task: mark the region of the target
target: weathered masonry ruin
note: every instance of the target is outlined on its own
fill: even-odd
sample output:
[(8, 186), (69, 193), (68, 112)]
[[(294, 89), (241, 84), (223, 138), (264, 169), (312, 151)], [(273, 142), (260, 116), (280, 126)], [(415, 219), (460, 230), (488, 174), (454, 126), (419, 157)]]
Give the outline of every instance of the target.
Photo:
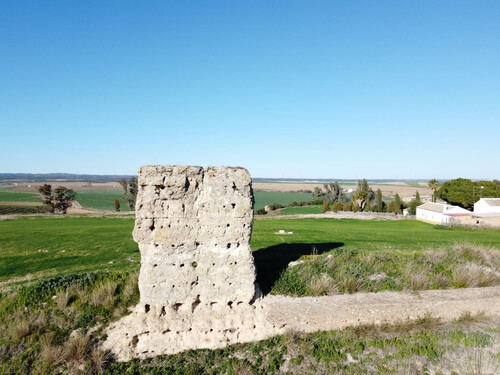
[(136, 205), (136, 221), (133, 235), (141, 252), (141, 267), (139, 279), (140, 301), (133, 314), (121, 320), (110, 335), (111, 341), (121, 349), (112, 348), (121, 359), (133, 356), (150, 356), (163, 353), (169, 353), (189, 348), (209, 347), (219, 347), (231, 342), (249, 341), (262, 338), (267, 324), (262, 313), (263, 307), (261, 303), (254, 303), (261, 293), (255, 282), (255, 269), (250, 247), (253, 216), (253, 195), (250, 176), (247, 170), (242, 168), (181, 166), (145, 166), (139, 170), (139, 189)]
[(253, 214), (253, 197), (249, 172), (242, 168), (179, 166), (145, 166), (139, 170), (139, 191), (136, 204), (136, 222), (133, 234), (141, 252), (141, 266), (139, 280), (140, 302), (131, 313), (109, 326), (103, 348), (111, 351), (118, 360), (128, 360), (135, 357), (142, 358), (199, 348), (219, 348), (233, 343), (259, 340), (282, 333), (289, 329), (307, 332), (337, 329), (352, 325), (390, 323), (417, 319), (427, 314), (446, 320), (456, 319), (465, 312), (473, 314), (479, 312), (500, 315), (500, 287), (454, 290), (431, 290), (413, 294), (401, 292), (359, 293), (352, 295), (296, 298), (280, 296), (267, 296), (262, 299), (256, 282), (255, 268), (250, 248)]
[(217, 305), (249, 304), (256, 296), (255, 271), (250, 245), (253, 216), (253, 198), (250, 175), (245, 169), (237, 168), (210, 167), (206, 169), (199, 167), (165, 167), (151, 166), (141, 168), (139, 178), (139, 189), (134, 237), (140, 248), (142, 260), (139, 284), (141, 303), (146, 311), (150, 309), (171, 310), (185, 310), (192, 313), (201, 305), (207, 307)]

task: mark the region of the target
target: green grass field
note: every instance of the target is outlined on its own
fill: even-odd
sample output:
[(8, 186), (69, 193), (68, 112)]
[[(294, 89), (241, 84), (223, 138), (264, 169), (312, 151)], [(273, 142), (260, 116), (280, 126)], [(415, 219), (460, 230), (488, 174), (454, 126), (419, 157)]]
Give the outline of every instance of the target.
[[(129, 270), (138, 269), (140, 258), (137, 245), (133, 240), (131, 234), (134, 223), (134, 219), (108, 218), (81, 218), (59, 217), (0, 221), (0, 281), (29, 274), (34, 276), (64, 274), (101, 270)], [(339, 248), (363, 250), (391, 250), (411, 251), (449, 246), (457, 242), (469, 242), (500, 248), (500, 231), (470, 230), (460, 228), (446, 229), (415, 221), (376, 221), (317, 219), (275, 219), (271, 220), (255, 220), (251, 245), (255, 255), (257, 264), (265, 265), (265, 260), (270, 258), (277, 259), (281, 270), (284, 264), (301, 256), (311, 254), (313, 247), (323, 251)], [(280, 230), (293, 231), (293, 235), (280, 236), (274, 233)]]
[(132, 240), (133, 219), (114, 219), (62, 217), (58, 218), (43, 218), (0, 221), (0, 281), (29, 274), (34, 276), (49, 275), (56, 275), (103, 270), (119, 270), (138, 269), (139, 254), (137, 244)]
[(38, 193), (32, 192), (23, 192), (13, 191), (6, 189), (0, 189), (0, 201), (3, 202), (42, 202), (38, 197)]
[(85, 208), (89, 208), (103, 210), (114, 210), (114, 199), (118, 199), (120, 203), (120, 210), (123, 211), (129, 211), (129, 210), (123, 199), (123, 192), (120, 190), (76, 190), (76, 200)]
[[(457, 242), (470, 242), (500, 248), (500, 230), (477, 230), (461, 228), (446, 228), (411, 220), (387, 221), (354, 220), (344, 219), (340, 220), (332, 219), (277, 219), (275, 220), (255, 220), (252, 238), (252, 249), (255, 250), (283, 243), (302, 243), (317, 244), (342, 243), (343, 247), (355, 248), (359, 250), (381, 250), (386, 249), (412, 251), (451, 245)], [(274, 235), (281, 229), (294, 232), (294, 235), (284, 236)]]
[(297, 202), (308, 201), (312, 201), (312, 193), (295, 193), (273, 192), (254, 192), (255, 199), (255, 203), (254, 207), (256, 210), (263, 208), (267, 205), (274, 203), (277, 203), (285, 206), (295, 201)]

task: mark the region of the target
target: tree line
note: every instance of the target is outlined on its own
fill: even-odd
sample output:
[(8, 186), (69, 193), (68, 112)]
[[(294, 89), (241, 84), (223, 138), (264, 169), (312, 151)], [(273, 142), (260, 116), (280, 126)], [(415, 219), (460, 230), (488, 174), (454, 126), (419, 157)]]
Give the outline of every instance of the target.
[(417, 205), (421, 204), (419, 193), (416, 193), (416, 203), (408, 205), (400, 198), (399, 194), (396, 194), (394, 200), (388, 203), (384, 202), (381, 190), (379, 189), (375, 192), (371, 189), (366, 179), (358, 180), (356, 191), (352, 194), (345, 194), (337, 181), (324, 185), (323, 188), (315, 187), (313, 194), (313, 201), (322, 201), (322, 212), (330, 211), (337, 212), (341, 211), (358, 212), (389, 212), (397, 214), (401, 214), (405, 208), (415, 206), (415, 211)]

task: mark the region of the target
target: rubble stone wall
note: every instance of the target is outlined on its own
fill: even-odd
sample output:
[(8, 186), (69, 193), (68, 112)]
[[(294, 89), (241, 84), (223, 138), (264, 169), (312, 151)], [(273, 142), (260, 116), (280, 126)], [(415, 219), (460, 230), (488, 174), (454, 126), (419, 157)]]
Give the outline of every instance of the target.
[(138, 193), (136, 204), (136, 220), (133, 236), (141, 251), (141, 266), (139, 278), (140, 302), (132, 314), (124, 318), (111, 327), (107, 344), (119, 359), (125, 359), (171, 353), (187, 349), (206, 347), (212, 348), (224, 346), (229, 343), (250, 341), (267, 337), (269, 332), (260, 298), (260, 291), (255, 281), (255, 268), (250, 246), (253, 217), (253, 195), (250, 175), (245, 168), (182, 166), (144, 166), (139, 170)]

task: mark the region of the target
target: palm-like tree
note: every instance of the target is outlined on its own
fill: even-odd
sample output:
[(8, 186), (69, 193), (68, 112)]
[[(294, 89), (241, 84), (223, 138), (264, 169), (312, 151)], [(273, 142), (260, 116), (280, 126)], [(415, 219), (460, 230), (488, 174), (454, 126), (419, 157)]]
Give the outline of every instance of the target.
[(429, 187), (433, 190), (433, 194), (432, 201), (435, 202), (436, 200), (435, 194), (438, 189), (439, 189), (440, 185), (439, 181), (438, 181), (435, 179), (431, 179), (428, 184)]

